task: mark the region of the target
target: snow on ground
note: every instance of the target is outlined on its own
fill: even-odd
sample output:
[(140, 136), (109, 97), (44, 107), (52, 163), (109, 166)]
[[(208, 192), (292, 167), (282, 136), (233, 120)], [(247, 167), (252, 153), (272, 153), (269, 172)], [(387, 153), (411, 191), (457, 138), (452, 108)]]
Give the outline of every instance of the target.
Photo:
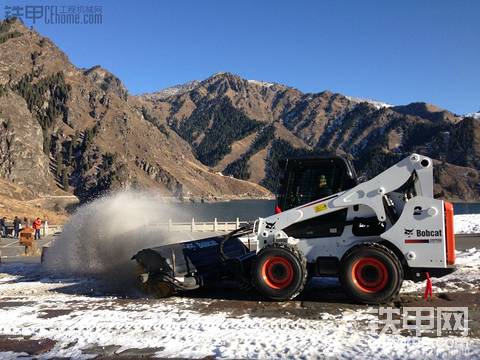
[(466, 215), (454, 215), (454, 227), (455, 233), (463, 234), (476, 233), (480, 233), (480, 214), (470, 214)]
[[(88, 358), (85, 350), (95, 344), (100, 346), (119, 345), (117, 352), (134, 348), (157, 348), (156, 356), (165, 358), (172, 357), (201, 358), (209, 355), (219, 358), (346, 358), (376, 359), (385, 358), (425, 359), (480, 358), (480, 339), (465, 337), (416, 337), (372, 332), (364, 323), (375, 318), (366, 307), (346, 308), (339, 305), (338, 312), (319, 313), (316, 318), (302, 318), (281, 314), (271, 317), (225, 311), (199, 311), (199, 306), (209, 307), (216, 300), (173, 297), (161, 300), (123, 299), (102, 295), (87, 295), (90, 289), (102, 289), (94, 280), (82, 279), (52, 279), (42, 274), (39, 265), (0, 264), (0, 335), (14, 335), (31, 336), (35, 339), (51, 339), (57, 341), (54, 348), (38, 358), (59, 357)], [(480, 251), (474, 249), (457, 255), (461, 269), (450, 277), (449, 282), (460, 282), (458, 288), (469, 288), (466, 284), (480, 279)], [(19, 354), (0, 352), (0, 358), (13, 358)], [(435, 288), (440, 286), (439, 281), (434, 281)], [(414, 290), (407, 285), (404, 291)]]
[[(457, 270), (450, 274), (440, 278), (432, 278), (433, 292), (444, 292), (467, 291), (471, 293), (478, 293), (480, 290), (480, 249), (473, 248), (463, 252), (456, 251), (456, 262)], [(402, 289), (402, 293), (416, 292), (426, 288), (424, 282), (415, 283), (411, 281), (404, 281)]]

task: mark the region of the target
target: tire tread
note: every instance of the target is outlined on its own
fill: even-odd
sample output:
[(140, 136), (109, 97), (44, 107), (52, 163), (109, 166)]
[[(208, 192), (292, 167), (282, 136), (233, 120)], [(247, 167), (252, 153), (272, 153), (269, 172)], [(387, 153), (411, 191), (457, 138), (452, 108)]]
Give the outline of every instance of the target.
[[(303, 290), (307, 282), (308, 276), (307, 265), (307, 261), (305, 257), (301, 251), (295, 245), (284, 243), (275, 243), (266, 247), (259, 252), (261, 252), (267, 249), (278, 248), (283, 249), (291, 253), (294, 257), (298, 259), (301, 266), (302, 272), (302, 276), (301, 283), (298, 288), (297, 291), (290, 296), (286, 300), (290, 300), (298, 296)], [(252, 279), (256, 278), (253, 274), (257, 268), (257, 262), (259, 258), (258, 256), (253, 263), (252, 268)], [(253, 286), (260, 294), (263, 291), (257, 285), (256, 281), (252, 281), (253, 282)]]

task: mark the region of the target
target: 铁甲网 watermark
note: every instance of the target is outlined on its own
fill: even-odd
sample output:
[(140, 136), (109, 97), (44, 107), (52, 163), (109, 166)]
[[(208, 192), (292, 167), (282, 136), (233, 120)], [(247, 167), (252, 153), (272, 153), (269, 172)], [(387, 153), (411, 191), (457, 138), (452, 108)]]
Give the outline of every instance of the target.
[(24, 21), (31, 21), (33, 25), (43, 21), (44, 24), (63, 25), (80, 25), (84, 24), (89, 25), (95, 25), (102, 24), (103, 20), (103, 10), (102, 6), (92, 5), (91, 6), (85, 5), (26, 5), (22, 6), (16, 5), (5, 5), (4, 10), (5, 18), (18, 18)]
[(368, 325), (371, 330), (381, 334), (398, 334), (402, 331), (408, 331), (413, 332), (415, 336), (421, 336), (425, 334), (435, 334), (439, 336), (449, 335), (468, 336), (468, 307), (405, 307), (401, 308), (383, 307), (377, 308), (370, 308), (367, 313), (377, 315), (377, 318), (370, 321)]

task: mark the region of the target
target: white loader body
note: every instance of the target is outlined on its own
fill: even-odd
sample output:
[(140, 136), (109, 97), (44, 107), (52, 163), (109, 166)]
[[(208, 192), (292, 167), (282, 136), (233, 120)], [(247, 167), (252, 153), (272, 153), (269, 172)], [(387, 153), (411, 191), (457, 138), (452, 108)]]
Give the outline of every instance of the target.
[[(308, 262), (314, 262), (319, 257), (336, 257), (340, 259), (352, 246), (363, 243), (388, 241), (402, 253), (409, 267), (416, 268), (445, 268), (454, 264), (447, 262), (447, 237), (445, 207), (444, 201), (433, 199), (433, 173), (432, 160), (427, 157), (416, 154), (412, 154), (374, 178), (351, 189), (268, 217), (258, 219), (255, 227), (258, 241), (257, 251), (276, 242), (285, 242), (297, 246), (304, 254)], [(328, 237), (299, 239), (289, 235), (283, 230), (314, 218), (325, 216), (342, 209), (347, 209), (346, 224), (340, 234), (336, 225), (332, 224), (330, 231), (334, 236)], [(385, 231), (378, 236), (357, 236), (353, 234), (351, 221), (355, 218), (364, 218), (374, 216), (385, 225)], [(416, 193), (409, 199), (402, 192), (397, 192), (409, 179), (413, 179)], [(387, 207), (398, 214), (398, 218), (388, 218)]]

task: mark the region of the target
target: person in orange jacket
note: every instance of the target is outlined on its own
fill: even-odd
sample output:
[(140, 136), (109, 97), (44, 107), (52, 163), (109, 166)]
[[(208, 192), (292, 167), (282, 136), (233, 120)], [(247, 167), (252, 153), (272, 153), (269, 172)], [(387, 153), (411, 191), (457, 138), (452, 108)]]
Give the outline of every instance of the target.
[(33, 228), (35, 231), (35, 237), (34, 235), (35, 240), (39, 240), (40, 238), (40, 231), (42, 224), (42, 220), (41, 222), (40, 218), (36, 218), (36, 219), (33, 223)]

